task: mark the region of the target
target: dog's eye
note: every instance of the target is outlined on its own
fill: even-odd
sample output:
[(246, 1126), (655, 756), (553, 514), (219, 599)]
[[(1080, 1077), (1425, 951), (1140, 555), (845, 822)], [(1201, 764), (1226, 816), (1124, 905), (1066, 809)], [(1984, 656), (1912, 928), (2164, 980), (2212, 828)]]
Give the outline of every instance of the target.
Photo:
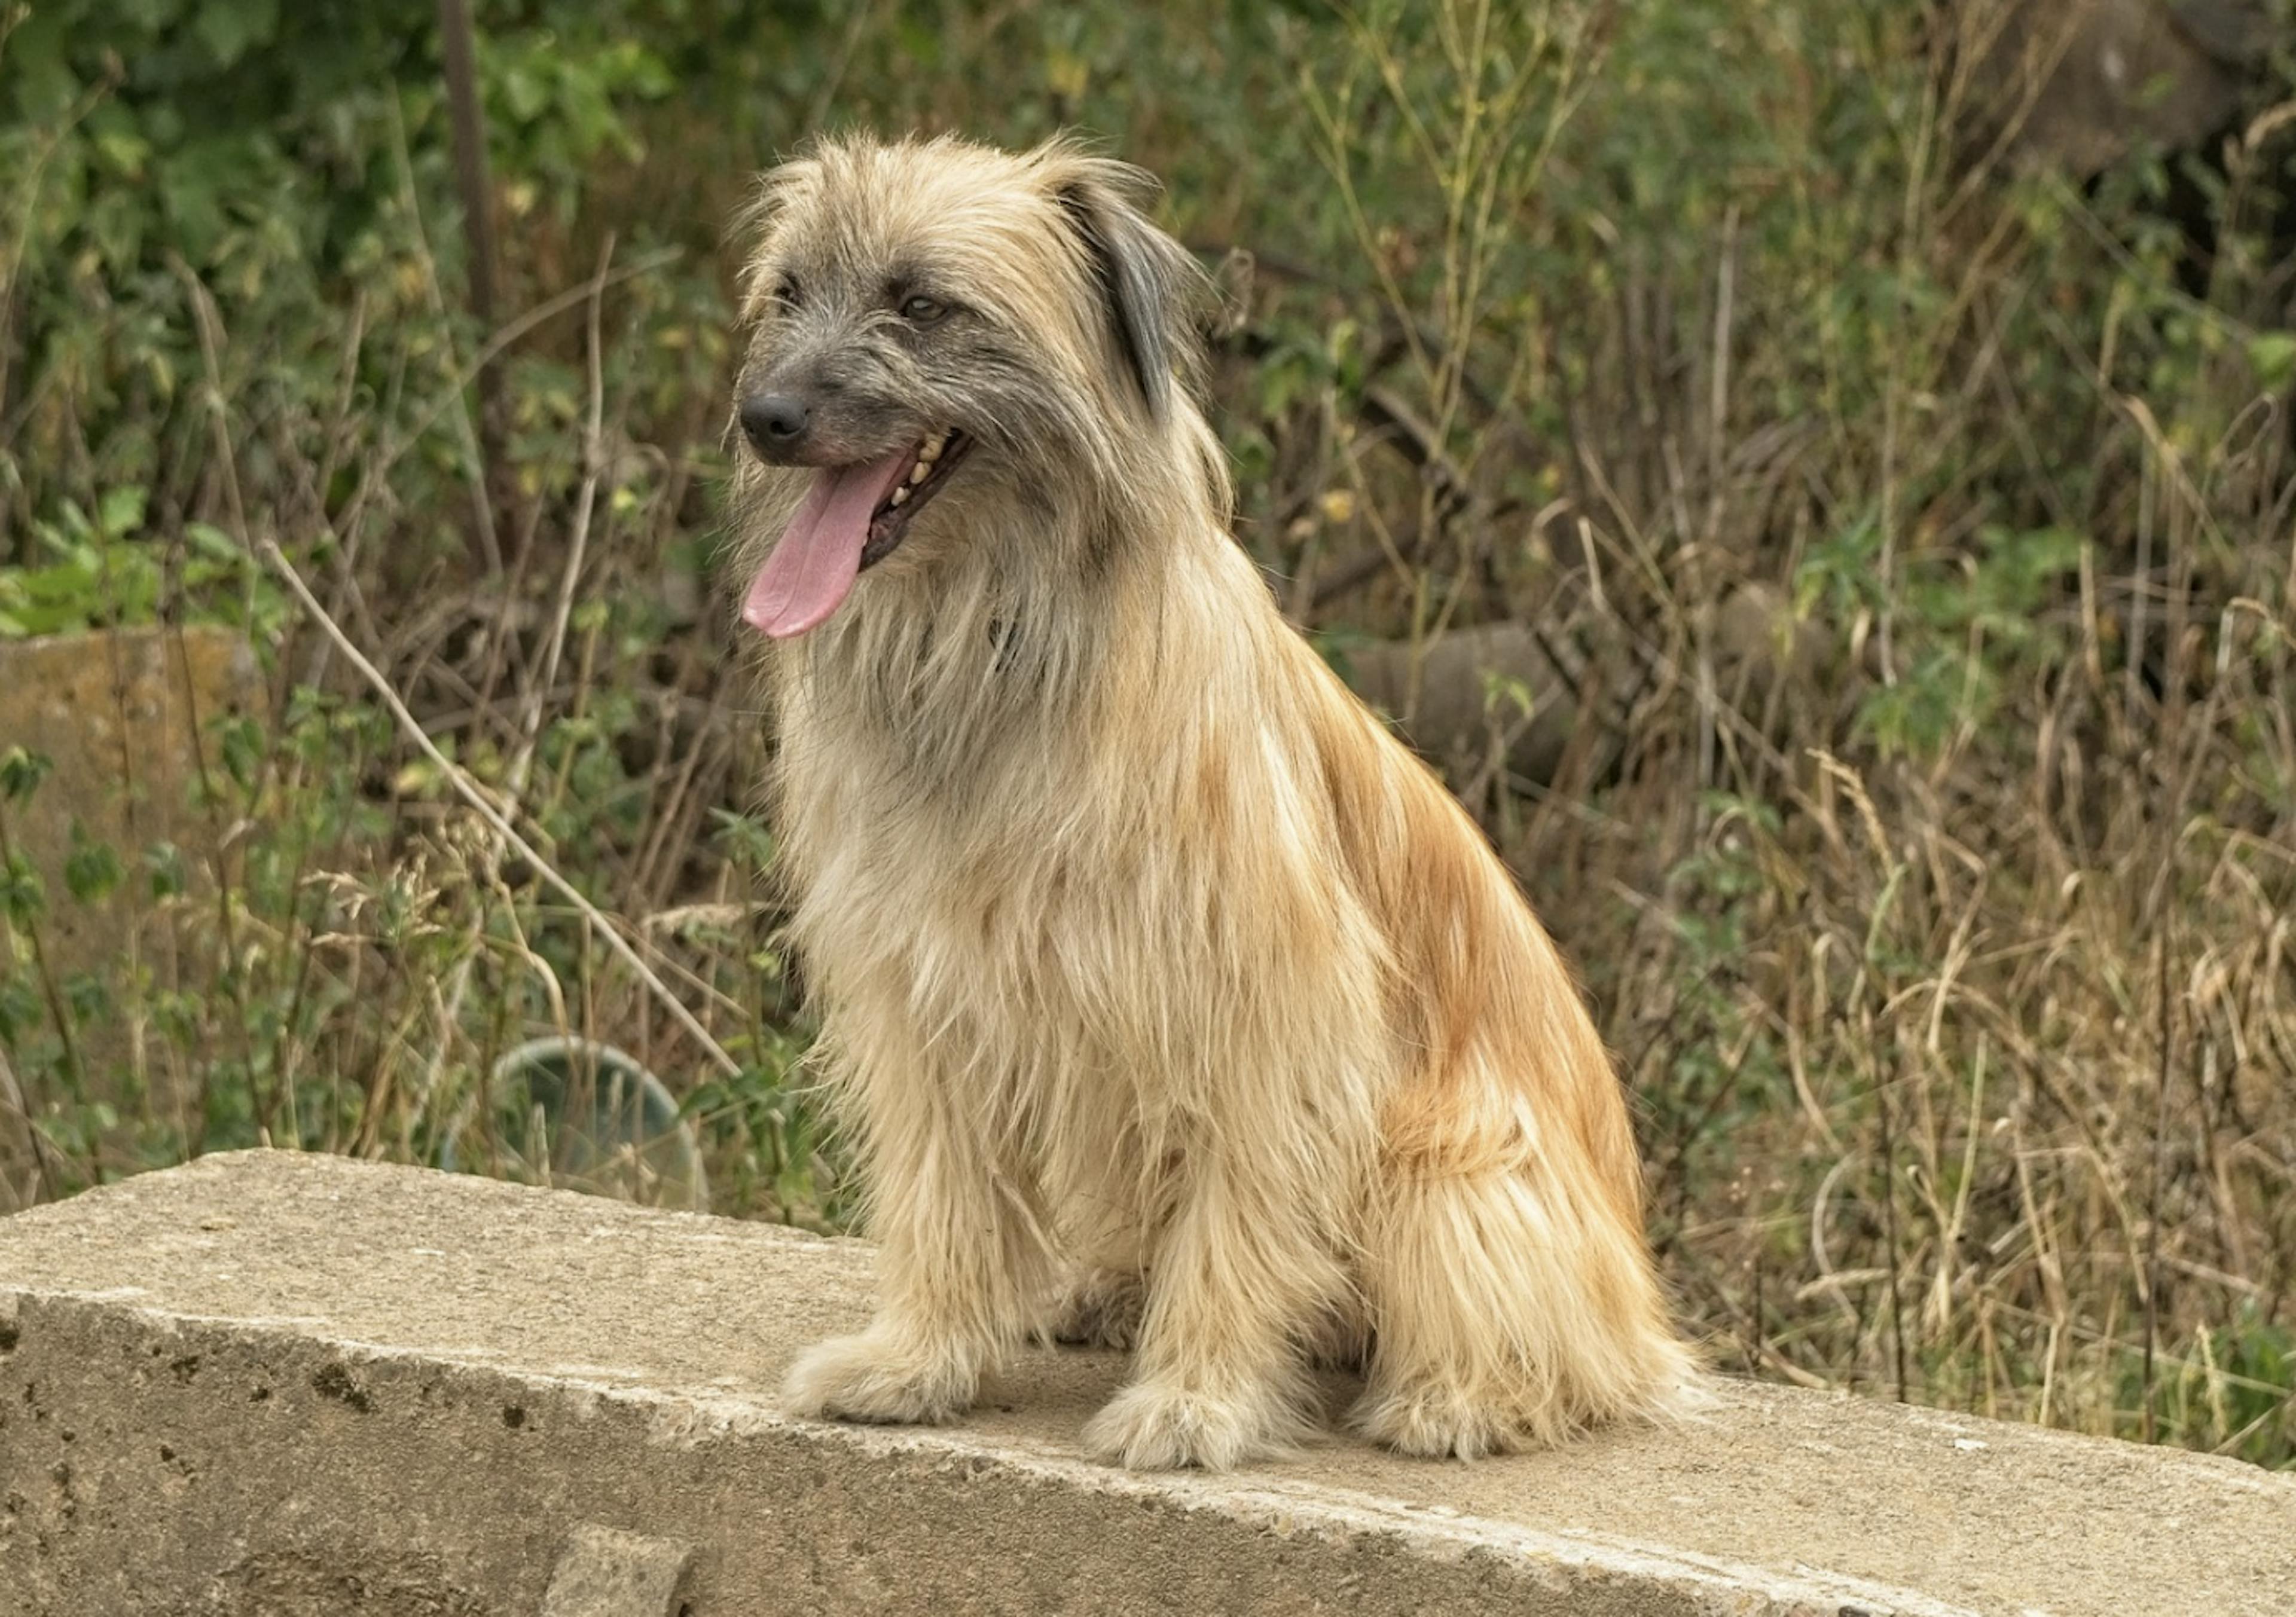
[(934, 323), (944, 318), (947, 312), (946, 306), (931, 297), (920, 294), (909, 297), (901, 304), (900, 312), (905, 318), (913, 323), (922, 325)]
[(774, 294), (775, 300), (783, 306), (792, 308), (800, 306), (801, 303), (801, 290), (797, 282), (792, 278), (784, 276), (776, 284)]

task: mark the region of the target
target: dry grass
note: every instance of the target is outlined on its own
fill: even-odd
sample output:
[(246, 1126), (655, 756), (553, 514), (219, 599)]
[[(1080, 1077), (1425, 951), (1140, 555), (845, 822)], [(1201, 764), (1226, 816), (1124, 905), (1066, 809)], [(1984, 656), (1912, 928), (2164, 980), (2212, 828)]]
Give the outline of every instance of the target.
[[(1384, 281), (1401, 372), (1452, 453), (1458, 490), (1386, 434), (1325, 426), (1313, 454), (1340, 466), (1387, 568), (1347, 618), (1392, 632), (1516, 617), (1572, 651), (1581, 732), (1552, 780), (1480, 769), (1461, 781), (1588, 974), (1645, 1113), (1663, 1245), (1682, 1294), (1729, 1362), (1755, 1372), (2284, 1461), (2290, 1454), (2296, 1156), (2296, 739), (2289, 684), (2296, 554), (2286, 404), (2250, 366), (2240, 309), (2270, 305), (2226, 249), (2205, 302), (2135, 261), (2085, 198), (1969, 166), (1975, 89), (1941, 69), (1903, 109), (1888, 190), (1788, 199), (1811, 233), (1762, 241), (1778, 212), (1758, 194), (1711, 209), (1677, 254), (1599, 253), (1576, 301), (1505, 283), (1503, 259), (1530, 229), (1567, 247), (1573, 226), (1541, 206), (1556, 147), (1535, 117), (1488, 151), (1448, 35), (1431, 71), (1394, 61), (1395, 37), (1365, 39), (1381, 99), (1416, 94), (1426, 192), (1448, 204), (1407, 239), (1446, 242), (1445, 269), (1417, 299)], [(2075, 233), (2125, 279), (2097, 310), (2049, 228)], [(2181, 317), (2202, 335), (2146, 375), (2115, 344), (2156, 343)], [(1579, 78), (1569, 64), (1541, 83), (1542, 106), (1569, 113)], [(1365, 167), (1328, 116), (1329, 158), (1342, 174)], [(2167, 315), (2120, 323), (2136, 282)], [(1559, 403), (1541, 439), (1521, 423), (1538, 396)], [(2232, 149), (2233, 213), (2258, 154)], [(1460, 34), (1485, 26), (1482, 6), (1444, 7)], [(1269, 545), (1279, 573), (1316, 558)], [(1564, 64), (1601, 48), (1565, 36)], [(1462, 335), (1431, 354), (1414, 331)]]

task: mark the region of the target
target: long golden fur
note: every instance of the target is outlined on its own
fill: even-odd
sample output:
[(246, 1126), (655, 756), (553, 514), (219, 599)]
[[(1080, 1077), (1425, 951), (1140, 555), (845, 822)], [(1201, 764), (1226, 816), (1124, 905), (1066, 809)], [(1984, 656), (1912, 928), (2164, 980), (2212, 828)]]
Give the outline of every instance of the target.
[[(1471, 820), (1283, 621), (1250, 560), (1231, 538), (1225, 458), (1191, 392), (1196, 266), (1139, 211), (1144, 176), (1059, 143), (1018, 156), (946, 139), (887, 144), (854, 137), (825, 143), (768, 176), (745, 310), (754, 332), (743, 388), (811, 388), (826, 444), (786, 467), (744, 458), (736, 489), (747, 562), (760, 567), (818, 470), (960, 428), (972, 453), (832, 616), (775, 647), (767, 673), (780, 740), (774, 790), (797, 943), (824, 1017), (819, 1056), (865, 1164), (882, 1266), (882, 1311), (865, 1333), (812, 1349), (788, 1376), (791, 1411), (868, 1421), (947, 1421), (966, 1409), (983, 1374), (1035, 1332), (1136, 1348), (1133, 1378), (1086, 1430), (1092, 1450), (1130, 1466), (1231, 1466), (1307, 1429), (1312, 1360), (1355, 1360), (1367, 1380), (1352, 1424), (1406, 1453), (1476, 1457), (1672, 1409), (1693, 1382), (1643, 1238), (1638, 1169), (1620, 1086), (1562, 960)], [(901, 325), (899, 297), (924, 284), (946, 313), (931, 329)]]

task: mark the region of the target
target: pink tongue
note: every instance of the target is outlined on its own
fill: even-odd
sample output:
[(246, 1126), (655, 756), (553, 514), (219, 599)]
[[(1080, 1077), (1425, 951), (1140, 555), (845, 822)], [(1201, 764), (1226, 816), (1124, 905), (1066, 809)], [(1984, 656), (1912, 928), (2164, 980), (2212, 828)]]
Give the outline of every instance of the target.
[(746, 598), (742, 617), (751, 626), (775, 639), (793, 637), (814, 628), (833, 613), (855, 584), (873, 512), (908, 470), (914, 453), (905, 449), (875, 462), (819, 471), (805, 500), (761, 568)]

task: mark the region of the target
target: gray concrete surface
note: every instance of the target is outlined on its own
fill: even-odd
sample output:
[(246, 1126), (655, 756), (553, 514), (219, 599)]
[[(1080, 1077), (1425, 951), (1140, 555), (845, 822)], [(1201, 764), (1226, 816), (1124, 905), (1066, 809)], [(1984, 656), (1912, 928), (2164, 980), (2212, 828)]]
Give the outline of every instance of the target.
[(1611, 1433), (1568, 1451), (1462, 1466), (1402, 1460), (1335, 1437), (1294, 1459), (1229, 1478), (1127, 1476), (1085, 1460), (1076, 1433), (1123, 1368), (1107, 1352), (1032, 1354), (958, 1428), (867, 1431), (783, 1420), (773, 1388), (793, 1351), (865, 1316), (872, 1264), (866, 1245), (410, 1170), (278, 1153), (217, 1156), (0, 1221), (0, 1613), (19, 1617), (750, 1617), (787, 1612), (1570, 1613), (1574, 1617), (2030, 1613), (2062, 1617), (2296, 1613), (2296, 1478), (2211, 1459), (1791, 1390), (1736, 1385), (1691, 1430)]

